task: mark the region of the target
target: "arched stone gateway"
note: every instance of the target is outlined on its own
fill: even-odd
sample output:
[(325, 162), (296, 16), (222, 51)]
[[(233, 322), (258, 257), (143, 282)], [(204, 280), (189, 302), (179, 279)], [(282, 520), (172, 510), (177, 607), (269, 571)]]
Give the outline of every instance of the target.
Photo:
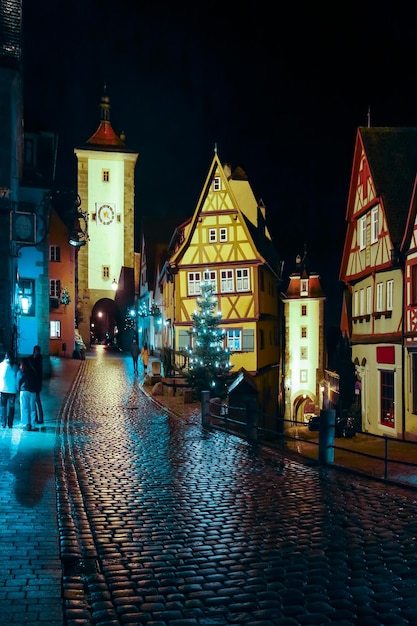
[(90, 319), (90, 345), (99, 344), (103, 344), (108, 345), (113, 344), (119, 346), (120, 338), (123, 328), (123, 322), (119, 308), (115, 302), (108, 298), (101, 298), (93, 306)]

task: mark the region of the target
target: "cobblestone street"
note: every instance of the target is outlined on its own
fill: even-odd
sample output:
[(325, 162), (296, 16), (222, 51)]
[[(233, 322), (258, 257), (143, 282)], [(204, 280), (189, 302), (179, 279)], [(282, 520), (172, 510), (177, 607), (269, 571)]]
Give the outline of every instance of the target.
[(58, 479), (62, 553), (65, 569), (64, 589), (68, 624), (146, 624), (150, 626), (200, 626), (234, 624), (271, 625), (355, 624), (380, 625), (417, 623), (416, 493), (332, 470), (315, 468), (261, 451), (258, 455), (244, 442), (222, 433), (203, 431), (198, 416), (178, 417), (157, 406), (143, 393), (128, 358), (100, 353), (84, 362), (62, 416), (62, 468)]

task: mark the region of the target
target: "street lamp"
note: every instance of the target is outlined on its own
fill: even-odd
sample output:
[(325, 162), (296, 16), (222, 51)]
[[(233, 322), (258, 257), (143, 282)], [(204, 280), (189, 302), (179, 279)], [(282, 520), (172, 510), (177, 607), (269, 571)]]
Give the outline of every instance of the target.
[(118, 287), (118, 284), (115, 278), (113, 278), (112, 284), (111, 286), (113, 291), (117, 291)]

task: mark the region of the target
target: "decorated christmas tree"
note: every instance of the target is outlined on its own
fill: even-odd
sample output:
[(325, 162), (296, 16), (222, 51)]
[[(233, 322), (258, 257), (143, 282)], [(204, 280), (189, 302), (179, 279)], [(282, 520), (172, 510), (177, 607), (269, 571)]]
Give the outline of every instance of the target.
[(224, 398), (227, 393), (227, 387), (231, 381), (229, 372), (231, 368), (229, 351), (224, 346), (225, 332), (219, 328), (221, 321), (221, 311), (217, 311), (217, 299), (214, 293), (214, 285), (209, 281), (203, 281), (201, 285), (201, 294), (197, 299), (198, 310), (192, 314), (193, 325), (189, 333), (192, 338), (192, 345), (187, 351), (189, 362), (188, 370), (183, 373), (187, 383), (193, 390), (196, 399), (200, 399), (201, 391), (210, 391), (210, 396)]

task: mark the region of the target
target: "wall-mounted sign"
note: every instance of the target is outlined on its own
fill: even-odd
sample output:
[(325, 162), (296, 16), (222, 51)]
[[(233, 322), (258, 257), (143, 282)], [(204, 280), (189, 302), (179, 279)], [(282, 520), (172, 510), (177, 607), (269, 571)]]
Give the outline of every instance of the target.
[(11, 238), (14, 242), (18, 243), (35, 244), (36, 222), (36, 217), (34, 213), (20, 212), (13, 212), (11, 215)]

